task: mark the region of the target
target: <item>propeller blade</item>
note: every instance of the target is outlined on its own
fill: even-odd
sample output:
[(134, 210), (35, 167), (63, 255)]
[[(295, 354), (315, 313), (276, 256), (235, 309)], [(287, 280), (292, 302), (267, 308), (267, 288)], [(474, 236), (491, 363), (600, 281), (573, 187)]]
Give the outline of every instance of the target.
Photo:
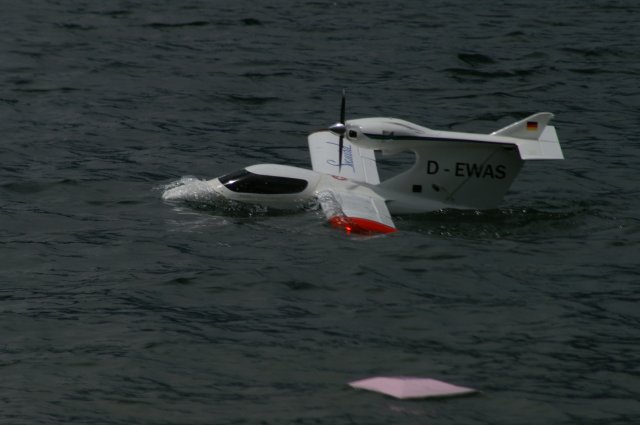
[(342, 94), (341, 106), (340, 119), (339, 123), (345, 124), (345, 120), (346, 102), (346, 98), (345, 89), (343, 89)]
[(338, 143), (339, 151), (338, 163), (339, 165), (339, 173), (341, 170), (344, 141), (344, 136), (346, 132), (345, 118), (346, 112), (346, 98), (345, 89), (342, 90), (342, 95), (340, 113), (340, 121), (334, 124), (329, 127), (329, 131), (335, 135), (339, 136), (339, 145)]
[(338, 160), (339, 166), (339, 174), (341, 171), (342, 160), (343, 152), (343, 136), (340, 136), (339, 139), (339, 162)]

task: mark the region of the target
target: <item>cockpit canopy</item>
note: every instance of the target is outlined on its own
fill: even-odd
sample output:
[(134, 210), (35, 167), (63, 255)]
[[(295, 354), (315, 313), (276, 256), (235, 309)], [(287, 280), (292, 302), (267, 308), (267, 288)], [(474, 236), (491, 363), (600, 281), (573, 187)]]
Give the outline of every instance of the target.
[(308, 184), (306, 180), (296, 178), (258, 174), (252, 173), (245, 169), (224, 175), (218, 178), (221, 183), (228, 189), (234, 192), (241, 193), (266, 194), (272, 195), (277, 194), (294, 194), (302, 192), (307, 188)]

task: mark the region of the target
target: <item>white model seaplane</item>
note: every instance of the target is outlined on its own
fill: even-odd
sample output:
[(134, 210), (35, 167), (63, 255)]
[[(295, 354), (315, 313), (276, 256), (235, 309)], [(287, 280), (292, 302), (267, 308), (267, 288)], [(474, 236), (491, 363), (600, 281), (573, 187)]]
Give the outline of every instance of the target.
[[(554, 126), (547, 124), (554, 115), (545, 112), (537, 113), (489, 134), (479, 134), (433, 130), (396, 118), (365, 118), (345, 121), (345, 97), (343, 92), (339, 122), (325, 130), (310, 134), (308, 140), (313, 170), (283, 165), (266, 164), (256, 165), (204, 182), (205, 187), (200, 189), (234, 201), (287, 210), (310, 204), (310, 200), (317, 199), (331, 226), (345, 229), (347, 233), (390, 233), (396, 230), (391, 215), (429, 212), (444, 209), (495, 209), (527, 160), (564, 159)], [(383, 181), (379, 177), (375, 154), (392, 155), (409, 150), (415, 154), (415, 162), (411, 168)], [(198, 201), (199, 194), (183, 185), (166, 190), (162, 197), (166, 200)]]

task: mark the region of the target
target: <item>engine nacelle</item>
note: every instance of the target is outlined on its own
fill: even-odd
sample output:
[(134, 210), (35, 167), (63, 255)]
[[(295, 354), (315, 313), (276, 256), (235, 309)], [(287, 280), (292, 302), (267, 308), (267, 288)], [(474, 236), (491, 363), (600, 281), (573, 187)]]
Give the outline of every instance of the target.
[(397, 143), (401, 141), (415, 140), (421, 138), (428, 137), (431, 130), (425, 128), (404, 120), (392, 118), (366, 118), (362, 119), (351, 120), (346, 122), (346, 133), (345, 135), (350, 142), (356, 145), (375, 150), (380, 150), (384, 152), (393, 152), (403, 149), (405, 143)]

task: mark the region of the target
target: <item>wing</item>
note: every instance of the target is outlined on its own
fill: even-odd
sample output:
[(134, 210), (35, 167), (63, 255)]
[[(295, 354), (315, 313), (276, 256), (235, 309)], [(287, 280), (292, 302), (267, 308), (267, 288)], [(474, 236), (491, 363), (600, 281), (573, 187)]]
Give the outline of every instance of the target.
[(332, 227), (343, 228), (347, 233), (370, 234), (379, 234), (395, 232), (395, 227), (384, 199), (369, 188), (349, 181), (340, 180), (318, 192), (317, 196), (323, 211)]
[(374, 185), (380, 182), (377, 169), (375, 155), (373, 150), (353, 145), (345, 136), (343, 147), (343, 160), (341, 169), (339, 171), (338, 156), (338, 136), (326, 131), (319, 131), (309, 135), (308, 140), (313, 170), (321, 173), (339, 176), (355, 181), (365, 182)]

